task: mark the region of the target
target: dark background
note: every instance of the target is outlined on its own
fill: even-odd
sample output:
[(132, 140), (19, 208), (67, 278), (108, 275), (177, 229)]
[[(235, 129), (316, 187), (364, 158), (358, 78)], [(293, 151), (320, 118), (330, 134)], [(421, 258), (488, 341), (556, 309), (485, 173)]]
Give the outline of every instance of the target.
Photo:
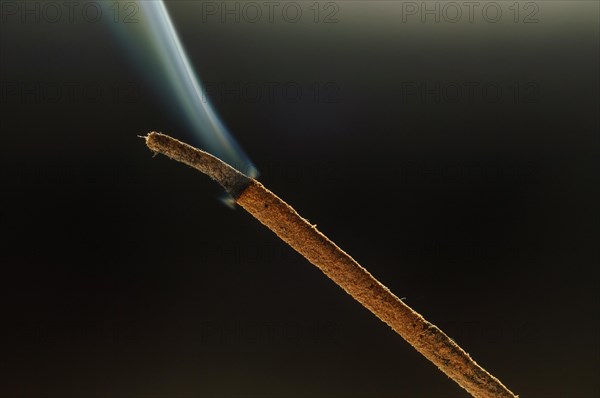
[[(406, 15), (406, 1), (338, 1), (334, 23), (315, 22), (306, 1), (300, 23), (289, 23), (276, 13), (274, 23), (202, 19), (201, 1), (168, 1), (168, 8), (199, 77), (214, 88), (211, 95), (218, 113), (260, 170), (260, 180), (340, 245), (400, 297), (451, 336), (481, 364), (522, 397), (599, 397), (598, 247), (599, 7), (595, 1), (518, 2), (520, 13), (515, 21), (513, 2), (497, 2), (504, 14), (493, 24), (476, 11), (472, 22)], [(73, 20), (8, 14), (4, 7), (0, 29), (1, 130), (0, 247), (1, 278), (0, 397), (467, 397), (465, 393), (399, 337), (244, 211), (229, 209), (219, 201), (220, 188), (200, 174), (163, 157), (154, 158), (137, 135), (156, 129), (199, 146), (202, 142), (177, 118), (176, 105), (155, 83), (168, 84), (151, 63), (128, 50), (127, 25), (107, 14), (94, 23), (75, 12)], [(245, 99), (240, 88), (267, 82), (300, 86), (303, 94), (293, 101), (278, 89), (272, 98)], [(465, 95), (465, 84), (478, 86), (472, 97)], [(500, 88), (500, 96), (481, 89)], [(451, 97), (457, 84), (463, 94)]]

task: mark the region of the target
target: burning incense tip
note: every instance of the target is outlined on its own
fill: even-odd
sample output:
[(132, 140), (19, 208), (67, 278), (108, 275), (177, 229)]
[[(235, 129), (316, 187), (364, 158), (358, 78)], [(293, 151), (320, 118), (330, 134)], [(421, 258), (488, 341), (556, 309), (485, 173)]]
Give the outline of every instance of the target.
[(355, 299), (388, 325), (441, 370), (475, 398), (517, 398), (514, 394), (497, 379), (480, 366), (460, 347), (442, 331), (404, 303), (350, 256), (303, 218), (290, 206), (257, 181), (241, 173), (219, 159), (211, 155), (163, 134), (153, 132), (144, 138), (149, 148), (188, 165), (206, 174), (220, 184), (232, 195), (236, 202), (319, 269)]
[(147, 146), (153, 151), (157, 153), (161, 153), (173, 159), (195, 168), (208, 176), (217, 182), (231, 195), (235, 197), (249, 185), (251, 179), (216, 157), (171, 137), (157, 132), (150, 132), (145, 138)]

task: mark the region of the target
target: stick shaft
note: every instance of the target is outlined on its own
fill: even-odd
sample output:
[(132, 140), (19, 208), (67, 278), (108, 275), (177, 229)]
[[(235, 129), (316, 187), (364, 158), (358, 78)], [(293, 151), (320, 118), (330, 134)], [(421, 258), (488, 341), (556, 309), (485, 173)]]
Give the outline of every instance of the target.
[(193, 167), (215, 179), (231, 194), (236, 198), (236, 202), (322, 271), (349, 294), (387, 324), (447, 375), (476, 398), (517, 398), (502, 383), (477, 364), (468, 354), (438, 328), (430, 323), (400, 300), (353, 259), (304, 219), (291, 207), (255, 180), (245, 176), (217, 158), (163, 134), (152, 132), (145, 139), (149, 148)]
[(517, 397), (497, 379), (480, 366), (448, 336), (399, 299), (387, 288), (373, 277), (370, 273), (296, 212), (295, 210), (257, 181), (252, 179), (249, 185), (236, 200), (236, 202), (322, 271), (349, 294), (379, 318), (386, 323), (441, 370), (476, 398), (514, 398)]

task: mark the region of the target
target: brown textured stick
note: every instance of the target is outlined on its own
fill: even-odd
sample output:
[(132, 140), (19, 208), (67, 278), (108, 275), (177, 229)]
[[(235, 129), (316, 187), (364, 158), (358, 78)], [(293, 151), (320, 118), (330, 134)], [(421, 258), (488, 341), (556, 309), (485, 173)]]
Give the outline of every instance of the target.
[(304, 219), (290, 206), (257, 181), (240, 173), (215, 157), (163, 134), (151, 133), (145, 138), (149, 148), (189, 165), (207, 174), (218, 182), (235, 198), (236, 202), (322, 271), (349, 294), (399, 334), (423, 355), (474, 397), (479, 398), (513, 398), (517, 397), (497, 379), (476, 363), (472, 358), (441, 330), (427, 321), (398, 298), (351, 257)]

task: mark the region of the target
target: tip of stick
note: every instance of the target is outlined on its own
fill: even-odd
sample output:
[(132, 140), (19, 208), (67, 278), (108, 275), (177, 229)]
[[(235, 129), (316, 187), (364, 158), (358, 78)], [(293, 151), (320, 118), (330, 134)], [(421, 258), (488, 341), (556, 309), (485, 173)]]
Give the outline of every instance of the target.
[(145, 139), (147, 147), (156, 154), (161, 153), (173, 159), (188, 165), (200, 171), (219, 183), (234, 197), (249, 184), (249, 177), (236, 170), (228, 164), (216, 157), (206, 152), (191, 146), (167, 135), (155, 131), (151, 131), (145, 136), (138, 137)]
[(138, 137), (144, 139), (147, 146), (155, 152), (159, 152), (156, 149), (158, 145), (158, 141), (160, 140), (160, 136), (167, 137), (169, 137), (165, 135), (158, 132), (152, 131), (145, 135), (138, 135)]

